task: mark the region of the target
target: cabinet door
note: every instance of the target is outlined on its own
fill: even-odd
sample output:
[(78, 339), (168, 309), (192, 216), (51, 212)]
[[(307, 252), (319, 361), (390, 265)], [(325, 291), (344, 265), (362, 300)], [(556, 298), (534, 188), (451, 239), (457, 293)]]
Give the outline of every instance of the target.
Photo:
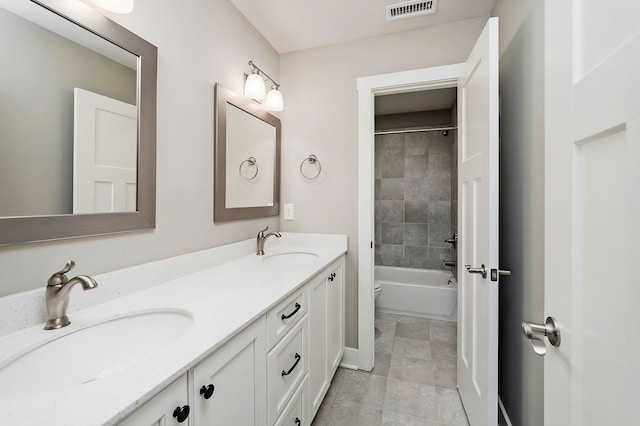
[(342, 358), (344, 351), (344, 272), (343, 261), (329, 269), (329, 274), (327, 284), (327, 355), (329, 382), (331, 380)]
[(144, 404), (118, 425), (123, 426), (143, 426), (164, 425), (168, 426), (189, 425), (190, 415), (181, 423), (174, 415), (176, 408), (182, 413), (187, 405), (187, 376), (185, 373), (182, 377), (164, 389), (150, 400)]
[(193, 369), (193, 378), (194, 420), (196, 425), (266, 425), (266, 321), (264, 317), (243, 331)]
[(327, 345), (326, 341), (327, 329), (327, 312), (326, 308), (327, 294), (327, 274), (323, 272), (309, 283), (309, 332), (310, 339), (309, 362), (309, 384), (311, 412), (313, 418), (321, 404), (329, 384), (327, 370), (328, 366), (327, 359)]

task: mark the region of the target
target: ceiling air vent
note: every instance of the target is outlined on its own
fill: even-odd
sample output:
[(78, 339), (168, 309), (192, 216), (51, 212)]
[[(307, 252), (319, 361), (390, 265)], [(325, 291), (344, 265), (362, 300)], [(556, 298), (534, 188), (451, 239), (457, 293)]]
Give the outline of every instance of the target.
[(386, 6), (386, 15), (388, 21), (413, 17), (435, 13), (437, 6), (437, 0), (430, 0), (428, 1), (407, 1)]

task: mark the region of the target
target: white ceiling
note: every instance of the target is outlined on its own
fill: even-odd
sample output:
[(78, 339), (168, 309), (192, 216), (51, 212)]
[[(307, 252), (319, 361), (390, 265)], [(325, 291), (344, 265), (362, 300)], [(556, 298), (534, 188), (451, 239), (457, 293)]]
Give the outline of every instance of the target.
[(230, 0), (248, 20), (269, 42), (279, 53), (283, 53), (386, 34), (404, 31), (487, 15), (491, 12), (496, 0), (438, 0), (437, 9), (435, 14), (392, 21), (386, 21), (385, 6), (400, 2), (396, 0)]

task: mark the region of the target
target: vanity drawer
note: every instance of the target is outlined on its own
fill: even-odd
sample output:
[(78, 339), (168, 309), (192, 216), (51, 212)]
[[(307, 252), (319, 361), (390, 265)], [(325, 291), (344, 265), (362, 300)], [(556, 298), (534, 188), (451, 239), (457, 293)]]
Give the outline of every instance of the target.
[(306, 287), (290, 296), (269, 311), (267, 321), (267, 336), (268, 348), (272, 348), (277, 342), (291, 330), (306, 313), (308, 310), (307, 293)]
[(308, 386), (308, 377), (307, 375), (292, 397), (281, 416), (279, 417), (274, 426), (305, 426), (309, 425), (309, 420), (307, 417), (307, 409), (304, 404), (307, 398)]
[(308, 358), (307, 349), (308, 345), (307, 334), (307, 316), (305, 315), (293, 328), (267, 355), (267, 378), (268, 384), (267, 401), (268, 424), (272, 424), (283, 411), (296, 389), (305, 377), (308, 370)]

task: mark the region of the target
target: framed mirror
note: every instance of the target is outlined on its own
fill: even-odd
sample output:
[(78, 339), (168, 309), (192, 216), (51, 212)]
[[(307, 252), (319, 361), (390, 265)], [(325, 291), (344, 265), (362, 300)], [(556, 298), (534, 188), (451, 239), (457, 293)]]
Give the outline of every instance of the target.
[(0, 0), (0, 55), (12, 59), (0, 68), (0, 245), (60, 239), (155, 228), (156, 111), (157, 48), (133, 33), (108, 19), (85, 3), (60, 0)]
[(215, 222), (274, 216), (279, 214), (280, 147), (281, 139), (281, 124), (279, 119), (264, 110), (254, 101), (235, 94), (219, 84), (215, 84), (215, 145), (214, 218)]

